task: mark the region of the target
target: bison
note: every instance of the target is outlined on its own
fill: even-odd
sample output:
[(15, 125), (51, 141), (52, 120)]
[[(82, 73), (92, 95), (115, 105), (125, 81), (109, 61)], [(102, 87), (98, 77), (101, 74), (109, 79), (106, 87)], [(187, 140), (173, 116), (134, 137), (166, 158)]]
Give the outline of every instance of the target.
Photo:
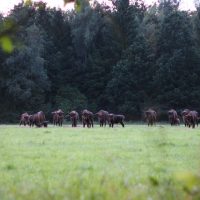
[(124, 122), (125, 116), (123, 115), (116, 115), (112, 113), (110, 114), (108, 114), (109, 126), (113, 128), (114, 124), (116, 124), (120, 123), (122, 126), (123, 128), (124, 126)]
[(58, 115), (56, 111), (52, 112), (52, 119), (53, 125), (57, 125), (58, 123)]
[(94, 115), (97, 115), (100, 125), (100, 127), (106, 126), (107, 120), (108, 122), (108, 117), (109, 113), (108, 112), (104, 110), (101, 110)]
[(152, 126), (156, 123), (157, 115), (156, 111), (155, 111), (151, 109), (147, 109), (149, 110), (145, 111), (145, 119), (147, 120), (148, 126), (151, 125)]
[(69, 114), (72, 125), (72, 127), (77, 127), (77, 123), (79, 119), (79, 115), (78, 112), (74, 111), (71, 111)]
[(60, 108), (59, 110), (52, 112), (53, 118), (53, 124), (57, 126), (58, 124), (58, 126), (62, 126), (64, 118), (64, 113)]
[(180, 119), (178, 117), (177, 112), (173, 109), (172, 109), (168, 111), (168, 115), (169, 121), (172, 127), (172, 125), (179, 125), (180, 123)]
[(45, 120), (45, 115), (43, 111), (40, 111), (34, 115), (34, 118), (35, 124), (42, 124), (46, 119)]
[(84, 128), (86, 124), (88, 128), (93, 127), (93, 113), (85, 109), (85, 110), (82, 111), (82, 120), (83, 126)]
[(24, 113), (21, 115), (20, 122), (20, 126), (23, 124), (25, 127), (28, 123), (29, 125), (29, 115), (26, 111), (26, 113)]
[(34, 115), (29, 115), (29, 125), (30, 127), (34, 126)]
[(29, 115), (29, 126), (31, 127), (35, 125), (37, 127), (43, 127), (41, 126), (47, 127), (48, 122), (46, 120), (45, 115), (43, 111), (39, 111), (38, 113), (31, 115)]
[(185, 117), (185, 120), (188, 126), (191, 127), (192, 125), (192, 129), (193, 127), (194, 129), (196, 124), (198, 127), (198, 112), (196, 111), (189, 111), (189, 113), (183, 117)]
[(189, 109), (184, 109), (181, 113), (184, 125), (186, 126), (184, 127), (189, 126), (189, 122), (187, 118), (186, 119), (186, 114), (187, 116), (190, 111)]

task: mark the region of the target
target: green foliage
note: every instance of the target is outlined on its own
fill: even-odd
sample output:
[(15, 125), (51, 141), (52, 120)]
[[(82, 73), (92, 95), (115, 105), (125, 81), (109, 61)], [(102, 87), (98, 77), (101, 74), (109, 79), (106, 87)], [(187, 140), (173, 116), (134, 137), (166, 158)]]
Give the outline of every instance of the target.
[(0, 44), (2, 48), (5, 52), (10, 53), (13, 51), (14, 47), (12, 42), (10, 38), (11, 37), (5, 36), (4, 36), (0, 38)]
[(33, 25), (26, 28), (25, 32), (23, 33), (25, 38), (24, 42), (24, 46), (18, 50), (17, 50), (7, 58), (4, 64), (3, 69), (2, 85), (5, 91), (3, 98), (9, 97), (10, 101), (6, 102), (4, 106), (14, 109), (18, 110), (18, 107), (22, 107), (19, 109), (27, 109), (28, 106), (30, 110), (33, 109), (44, 103), (45, 98), (44, 91), (48, 91), (49, 87), (49, 84), (45, 69), (44, 68), (44, 60), (41, 56), (43, 51), (43, 39), (41, 34), (37, 26)]
[(9, 19), (3, 19), (2, 15), (1, 17), (0, 15), (0, 46), (3, 51), (7, 53), (11, 53), (13, 51), (14, 47), (13, 41), (12, 41), (11, 37), (11, 33), (14, 32), (15, 26), (15, 24), (13, 20)]
[(65, 86), (67, 87), (61, 88), (59, 89), (56, 98), (56, 104), (57, 108), (61, 108), (68, 113), (73, 110), (81, 111), (82, 110), (86, 108), (87, 108), (87, 100), (85, 96), (81, 93), (80, 92), (77, 88), (69, 87)]
[[(148, 8), (142, 0), (131, 1), (127, 0), (114, 0), (112, 8), (95, 2), (93, 6), (89, 6), (89, 1), (85, 0), (76, 1), (77, 10), (65, 12), (54, 8), (48, 8), (46, 4), (41, 2), (35, 3), (28, 0), (14, 7), (7, 17), (0, 16), (0, 95), (0, 108), (3, 116), (16, 116), (27, 110), (31, 113), (41, 109), (52, 110), (61, 107), (66, 110), (87, 108), (94, 112), (101, 109), (105, 109), (111, 112), (125, 114), (127, 119), (141, 119), (141, 114), (143, 110), (151, 106), (158, 108), (162, 113), (172, 107), (180, 110), (186, 107), (199, 110), (200, 105), (200, 77), (200, 10), (197, 4), (197, 11), (193, 12), (179, 11), (179, 1), (170, 0), (163, 1)], [(72, 2), (68, 0), (64, 3)]]
[(189, 194), (195, 194), (195, 196), (198, 192), (200, 195), (200, 179), (199, 175), (196, 175), (190, 172), (188, 172), (184, 171), (186, 172), (176, 173), (175, 175), (175, 179), (180, 182), (182, 186), (186, 193), (187, 192)]
[(199, 90), (196, 86), (200, 80), (200, 71), (198, 66), (199, 64), (200, 55), (195, 47), (195, 43), (191, 34), (192, 27), (190, 19), (188, 13), (175, 10), (170, 10), (171, 7), (169, 5), (165, 10), (169, 7), (169, 12), (165, 15), (160, 24), (159, 31), (157, 36), (158, 40), (157, 47), (157, 67), (156, 72), (154, 76), (154, 84), (156, 85), (157, 93), (162, 89), (163, 93), (158, 95), (157, 99), (160, 104), (167, 104), (164, 102), (168, 102), (168, 106), (177, 107), (182, 107), (185, 105), (185, 101), (193, 106), (197, 106), (198, 103), (196, 101), (198, 97)]

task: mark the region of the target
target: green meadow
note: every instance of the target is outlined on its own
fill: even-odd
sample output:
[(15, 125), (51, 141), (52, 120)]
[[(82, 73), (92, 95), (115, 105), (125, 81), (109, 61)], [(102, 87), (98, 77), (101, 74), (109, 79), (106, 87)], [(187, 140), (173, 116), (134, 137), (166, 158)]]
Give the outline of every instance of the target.
[(200, 128), (192, 129), (186, 128), (182, 126), (178, 127), (171, 127), (167, 125), (158, 125), (155, 127), (148, 127), (145, 125), (129, 125), (124, 128), (117, 126), (114, 128), (101, 128), (96, 125), (94, 129), (81, 128), (83, 127), (73, 128), (66, 126), (60, 128), (51, 126), (47, 128), (36, 128), (20, 127), (16, 125), (0, 125), (0, 199), (3, 200), (66, 200), (122, 200), (143, 199), (148, 200), (181, 199), (200, 199)]

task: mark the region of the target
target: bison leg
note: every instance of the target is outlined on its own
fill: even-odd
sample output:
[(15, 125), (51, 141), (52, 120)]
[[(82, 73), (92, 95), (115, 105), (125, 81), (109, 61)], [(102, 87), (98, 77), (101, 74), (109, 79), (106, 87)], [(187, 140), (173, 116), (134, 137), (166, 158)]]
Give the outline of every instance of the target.
[(77, 121), (75, 119), (75, 127), (77, 127)]
[(72, 122), (72, 127), (75, 127), (75, 119), (73, 117)]
[(121, 127), (124, 127), (124, 123), (122, 122), (119, 123), (123, 126)]
[(93, 120), (91, 120), (91, 125), (93, 128)]
[(195, 122), (192, 123), (192, 128), (195, 128)]

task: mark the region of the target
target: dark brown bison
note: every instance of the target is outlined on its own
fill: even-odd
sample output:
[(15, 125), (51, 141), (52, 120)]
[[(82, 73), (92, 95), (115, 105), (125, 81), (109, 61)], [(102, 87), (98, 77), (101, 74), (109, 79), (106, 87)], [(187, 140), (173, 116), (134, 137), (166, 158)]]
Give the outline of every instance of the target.
[(77, 127), (77, 123), (79, 119), (79, 115), (78, 112), (74, 111), (71, 111), (69, 114), (72, 125), (72, 127)]
[(52, 112), (53, 120), (53, 125), (57, 125), (55, 126), (59, 125), (57, 126), (62, 126), (64, 118), (64, 113), (60, 108), (59, 110)]
[(147, 109), (149, 110), (145, 111), (145, 118), (147, 121), (149, 127), (149, 125), (153, 126), (156, 122), (157, 119), (157, 115), (156, 111), (155, 111), (151, 109)]
[(123, 115), (117, 115), (110, 113), (112, 114), (108, 114), (109, 126), (111, 127), (115, 126), (113, 125), (116, 124), (120, 123), (122, 126), (123, 128), (124, 126), (124, 122), (125, 116)]
[(29, 116), (29, 124), (30, 126), (34, 126), (34, 124), (37, 128), (38, 127), (46, 126), (47, 122), (45, 118), (45, 113), (44, 115), (43, 111), (40, 111), (37, 113)]
[(29, 125), (30, 127), (34, 126), (35, 122), (34, 121), (34, 115), (29, 115)]
[(190, 111), (187, 115), (183, 116), (185, 117), (185, 120), (188, 126), (191, 127), (192, 125), (192, 129), (193, 127), (194, 129), (196, 124), (198, 127), (198, 112), (196, 111)]
[(34, 115), (35, 120), (34, 118), (35, 122), (35, 123), (40, 124), (41, 124), (45, 121), (46, 121), (45, 115), (43, 111), (40, 111)]
[(29, 114), (28, 113), (24, 113), (21, 115), (20, 122), (20, 126), (23, 124), (25, 127), (28, 123), (29, 125)]
[(107, 120), (108, 122), (108, 117), (109, 113), (108, 112), (104, 110), (101, 110), (94, 115), (97, 115), (100, 125), (100, 127), (106, 126)]
[(180, 121), (178, 117), (177, 112), (173, 109), (172, 109), (168, 111), (168, 115), (169, 121), (172, 127), (172, 125), (179, 125), (180, 123)]
[(191, 111), (188, 109), (184, 109), (181, 113), (182, 119), (185, 126), (189, 126), (189, 122), (188, 119), (187, 120), (185, 116), (189, 114), (188, 113)]
[(57, 125), (58, 123), (58, 115), (56, 111), (52, 112), (52, 119), (53, 125)]
[(93, 127), (93, 113), (85, 109), (85, 110), (82, 111), (82, 120), (83, 126), (84, 128), (86, 124), (88, 128)]
[(58, 121), (59, 126), (62, 126), (64, 118), (64, 113), (60, 108), (57, 112), (57, 113), (59, 117), (59, 123)]

